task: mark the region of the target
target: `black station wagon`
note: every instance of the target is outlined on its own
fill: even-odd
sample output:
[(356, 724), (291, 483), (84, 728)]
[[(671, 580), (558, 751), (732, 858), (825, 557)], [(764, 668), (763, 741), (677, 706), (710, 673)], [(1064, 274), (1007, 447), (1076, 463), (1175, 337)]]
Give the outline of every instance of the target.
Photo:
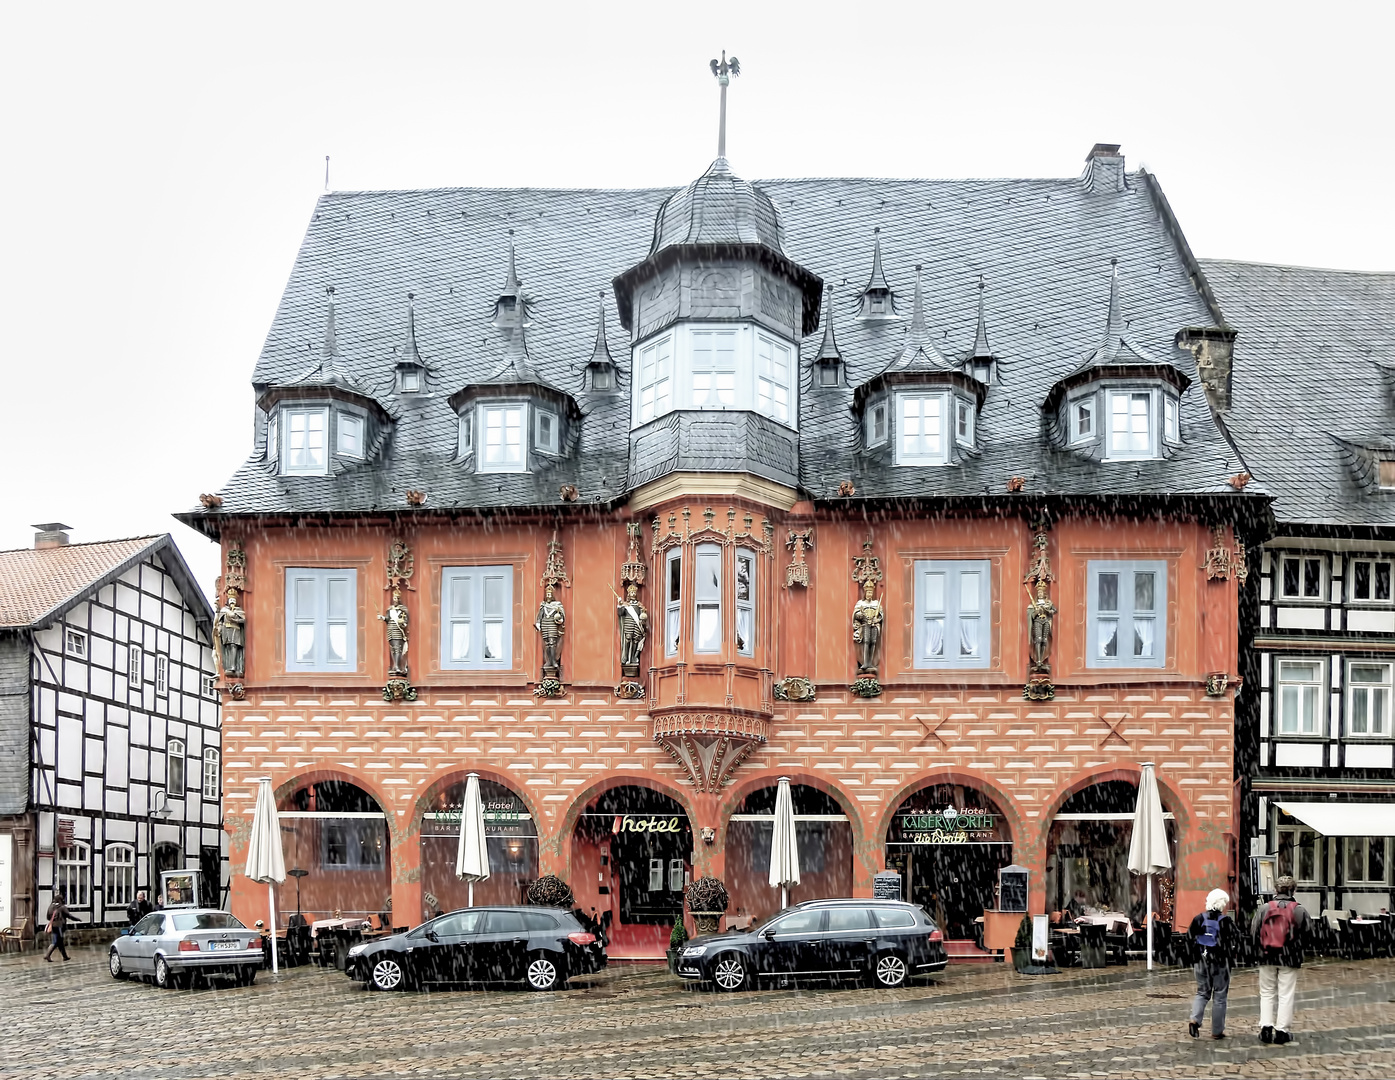
[(939, 972), (948, 962), (940, 930), (924, 910), (910, 903), (861, 899), (813, 900), (785, 909), (751, 930), (694, 937), (681, 952), (677, 967), (680, 977), (712, 984), (722, 992), (756, 986), (762, 978), (859, 978), (871, 985), (890, 988), (902, 985), (908, 978)]

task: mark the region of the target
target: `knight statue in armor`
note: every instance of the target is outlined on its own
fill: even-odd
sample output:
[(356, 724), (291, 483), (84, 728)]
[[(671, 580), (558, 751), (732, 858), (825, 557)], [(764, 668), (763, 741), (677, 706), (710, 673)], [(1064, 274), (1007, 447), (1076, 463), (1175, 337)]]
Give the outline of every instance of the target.
[(392, 602), (386, 611), (377, 617), (386, 624), (386, 629), (390, 663), (388, 675), (396, 677), (404, 677), (408, 675), (407, 655), (409, 644), (408, 628), (409, 624), (407, 608), (402, 604), (401, 590), (394, 587), (392, 593)]
[(549, 583), (545, 589), (545, 597), (538, 611), (535, 626), (541, 637), (542, 645), (542, 675), (544, 679), (560, 680), (560, 668), (561, 648), (565, 625), (565, 613), (562, 603), (554, 598), (554, 587)]

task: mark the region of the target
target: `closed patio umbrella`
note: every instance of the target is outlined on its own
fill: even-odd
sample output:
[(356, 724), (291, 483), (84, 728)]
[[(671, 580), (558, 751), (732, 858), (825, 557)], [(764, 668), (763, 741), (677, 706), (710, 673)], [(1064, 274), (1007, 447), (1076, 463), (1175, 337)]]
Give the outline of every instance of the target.
[(255, 804), (245, 872), (248, 877), (255, 882), (268, 884), (272, 962), (273, 973), (278, 973), (277, 930), (274, 886), (285, 880), (286, 874), (281, 840), (279, 820), (273, 796), (270, 778), (261, 778)]
[(458, 878), (468, 881), (468, 905), (473, 907), (473, 883), (489, 878), (490, 871), (485, 833), (484, 817), (478, 773), (468, 774), (461, 820), (455, 871)]
[(781, 908), (788, 907), (788, 890), (790, 885), (797, 885), (800, 881), (799, 856), (790, 783), (788, 777), (781, 777), (778, 782), (773, 828), (769, 877), (769, 885), (781, 888)]
[(1146, 923), (1147, 967), (1151, 971), (1153, 963), (1152, 879), (1154, 874), (1172, 867), (1161, 802), (1154, 773), (1154, 763), (1143, 763), (1139, 784), (1129, 852), (1128, 869), (1133, 875), (1147, 875)]

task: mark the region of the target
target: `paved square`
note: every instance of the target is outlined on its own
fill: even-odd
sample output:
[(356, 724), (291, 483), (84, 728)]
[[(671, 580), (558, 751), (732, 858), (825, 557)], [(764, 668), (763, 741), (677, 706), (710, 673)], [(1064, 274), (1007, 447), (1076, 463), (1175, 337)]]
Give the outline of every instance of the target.
[(339, 973), (311, 967), (260, 975), (255, 987), (166, 991), (136, 982), (114, 982), (105, 972), (103, 949), (76, 949), (71, 963), (46, 964), (36, 954), (0, 956), (0, 1013), (5, 1019), (0, 1077), (90, 1077), (169, 1078), (292, 1075), (302, 1078), (423, 1077), (908, 1077), (923, 1076), (1080, 1077), (1266, 1076), (1387, 1077), (1395, 1074), (1395, 961), (1319, 962), (1303, 969), (1293, 1046), (1265, 1048), (1256, 1041), (1257, 981), (1254, 969), (1237, 969), (1231, 993), (1229, 1041), (1191, 1040), (1184, 1029), (1193, 984), (1189, 970), (1168, 969), (1149, 974), (1139, 966), (1029, 978), (998, 965), (952, 967), (942, 977), (894, 992), (822, 985), (720, 996), (683, 987), (660, 965), (618, 965), (564, 993), (539, 994), (513, 988), (388, 995), (365, 991)]

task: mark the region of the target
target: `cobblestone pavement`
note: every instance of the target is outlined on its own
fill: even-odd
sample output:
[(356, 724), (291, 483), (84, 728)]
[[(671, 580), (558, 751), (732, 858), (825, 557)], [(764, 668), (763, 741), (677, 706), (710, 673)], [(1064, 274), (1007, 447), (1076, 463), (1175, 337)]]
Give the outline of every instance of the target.
[(1032, 978), (997, 965), (955, 966), (935, 980), (892, 991), (823, 985), (721, 996), (681, 986), (661, 965), (618, 965), (563, 992), (542, 994), (513, 989), (465, 990), (419, 994), (371, 994), (336, 972), (307, 968), (260, 974), (254, 987), (160, 991), (145, 983), (113, 981), (105, 972), (105, 951), (74, 949), (72, 962), (47, 964), (36, 954), (0, 956), (0, 1077), (91, 1077), (170, 1078), (290, 1075), (309, 1080), (410, 1076), (443, 1077), (1141, 1077), (1260, 1076), (1395, 1077), (1395, 961), (1318, 962), (1301, 975), (1294, 1045), (1268, 1048), (1257, 1042), (1257, 981), (1254, 969), (1236, 970), (1230, 998), (1230, 1040), (1191, 1040), (1184, 1029), (1192, 990), (1190, 971), (1170, 969), (1148, 973), (1139, 966)]

